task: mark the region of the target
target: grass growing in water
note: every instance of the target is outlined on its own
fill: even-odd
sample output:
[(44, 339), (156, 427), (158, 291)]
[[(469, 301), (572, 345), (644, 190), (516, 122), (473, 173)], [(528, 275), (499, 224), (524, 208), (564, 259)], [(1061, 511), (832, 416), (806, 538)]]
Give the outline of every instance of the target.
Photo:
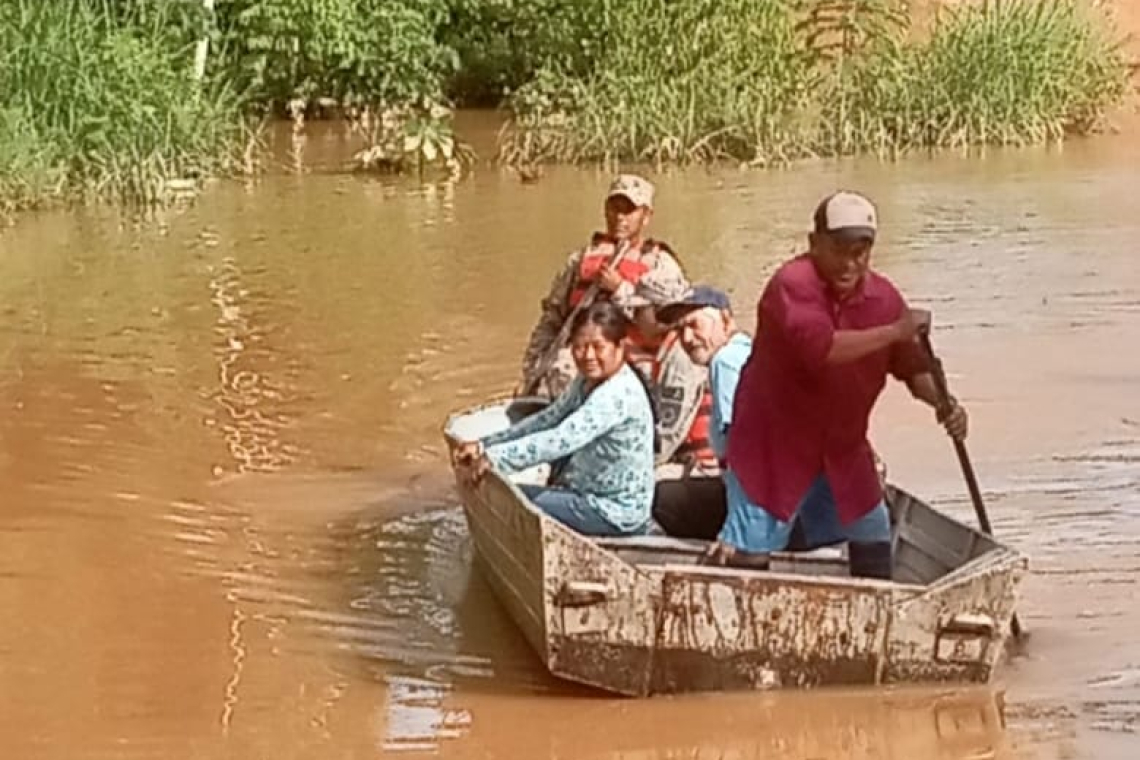
[(192, 50), (169, 36), (163, 17), (150, 18), (147, 24), (124, 24), (112, 5), (91, 0), (9, 0), (0, 11), (0, 205), (12, 210), (67, 197), (92, 196), (135, 202), (158, 200), (170, 179), (201, 176), (224, 171), (242, 143), (243, 128), (238, 97), (215, 81), (196, 82), (191, 75)]
[(628, 0), (615, 8), (606, 47), (592, 71), (577, 76), (550, 67), (511, 100), (514, 116), (501, 135), (500, 159), (516, 164), (544, 161), (624, 160), (689, 161), (729, 157), (759, 164), (806, 155), (828, 155), (867, 151), (898, 153), (917, 148), (1040, 142), (1094, 129), (1126, 92), (1128, 68), (1102, 17), (1082, 0), (1008, 0), (974, 3), (943, 11), (925, 40), (911, 34), (903, 0)]
[(612, 9), (611, 24), (592, 71), (581, 77), (549, 68), (511, 99), (517, 116), (503, 136), (501, 157), (511, 163), (548, 159), (573, 161), (624, 158), (658, 161), (710, 160), (732, 156), (763, 159), (789, 157), (803, 152), (807, 131), (800, 121), (808, 96), (809, 62), (799, 48), (794, 17), (782, 0), (626, 0)]
[[(912, 36), (905, 0), (244, 0), (219, 0), (211, 16), (197, 0), (8, 0), (0, 3), (0, 213), (54, 199), (90, 196), (148, 202), (161, 196), (173, 178), (224, 174), (247, 142), (246, 114), (315, 111), (329, 102), (352, 119), (363, 146), (359, 164), (397, 171), (463, 163), (470, 158), (451, 132), (448, 95), (485, 103), (509, 89), (514, 117), (501, 138), (501, 157), (511, 163), (620, 159), (673, 162), (737, 159), (763, 164), (812, 155), (874, 150), (890, 154), (927, 146), (1036, 142), (1094, 129), (1125, 90), (1127, 67), (1088, 0), (976, 0), (944, 13), (928, 37)], [(193, 80), (194, 43), (207, 35), (211, 42), (205, 82)]]
[(1127, 64), (1117, 42), (1086, 4), (1072, 0), (1007, 0), (951, 8), (940, 16), (929, 40), (903, 51), (900, 60), (873, 60), (855, 94), (854, 117), (860, 146), (899, 151), (925, 146), (961, 147), (986, 144), (1030, 144), (1063, 139), (1067, 133), (1090, 133), (1102, 123), (1107, 111), (1125, 95), (1128, 79)]

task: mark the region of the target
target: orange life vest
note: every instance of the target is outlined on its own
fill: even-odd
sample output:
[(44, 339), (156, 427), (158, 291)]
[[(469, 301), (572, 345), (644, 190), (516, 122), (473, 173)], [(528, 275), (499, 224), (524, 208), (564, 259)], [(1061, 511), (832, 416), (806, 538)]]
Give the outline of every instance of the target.
[[(571, 308), (577, 306), (583, 299), (592, 281), (609, 261), (614, 252), (611, 248), (598, 250), (601, 243), (605, 242), (605, 238), (599, 234), (595, 234), (590, 249), (581, 259), (577, 279), (568, 299)], [(635, 285), (651, 268), (640, 260), (623, 257), (616, 268), (618, 273), (625, 281)], [(657, 245), (653, 241), (647, 239), (640, 248), (643, 254)]]
[[(592, 281), (609, 261), (614, 252), (611, 246), (599, 250), (600, 246), (608, 240), (600, 233), (595, 233), (591, 241), (590, 250), (581, 258), (577, 279), (569, 295), (568, 301), (570, 308), (576, 307), (583, 299)], [(646, 340), (637, 329), (633, 328), (629, 333), (625, 342), (633, 349), (631, 360), (638, 366), (643, 366), (655, 355), (657, 347)], [(634, 285), (650, 270), (649, 266), (639, 259), (623, 258), (617, 266), (617, 273), (626, 281)], [(658, 248), (670, 252), (668, 246), (648, 238), (641, 244), (640, 249), (642, 255)], [(609, 295), (601, 291), (598, 298), (605, 298)]]
[(625, 354), (627, 362), (648, 377), (652, 377), (656, 370), (657, 356), (661, 343), (650, 342), (635, 326), (629, 329), (625, 341)]
[[(711, 446), (710, 433), (713, 402), (711, 391), (706, 382), (696, 415), (685, 439), (674, 454), (675, 459), (692, 458), (703, 464), (717, 464), (717, 457)], [(662, 365), (662, 359), (676, 344), (679, 338), (678, 333), (674, 331), (667, 335), (653, 361), (651, 379), (655, 385), (659, 383)]]

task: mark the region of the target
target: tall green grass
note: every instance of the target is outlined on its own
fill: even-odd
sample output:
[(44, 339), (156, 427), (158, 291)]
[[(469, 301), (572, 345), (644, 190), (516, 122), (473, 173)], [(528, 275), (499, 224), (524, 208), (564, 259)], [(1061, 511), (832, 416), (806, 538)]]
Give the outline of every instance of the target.
[(549, 66), (511, 99), (512, 118), (500, 137), (500, 158), (507, 162), (610, 160), (698, 161), (729, 158), (762, 164), (807, 155), (831, 155), (867, 151), (896, 154), (917, 148), (1040, 142), (1095, 130), (1125, 93), (1129, 72), (1106, 19), (1084, 0), (987, 0), (942, 11), (928, 36), (919, 39), (910, 29), (907, 3), (902, 0), (630, 0), (614, 6), (607, 46), (591, 71), (580, 75)]
[[(403, 171), (442, 163), (453, 170), (470, 157), (451, 132), (451, 98), (487, 104), (506, 92), (512, 116), (500, 139), (500, 157), (507, 162), (633, 160), (663, 163), (731, 159), (766, 165), (803, 156), (872, 150), (892, 154), (923, 147), (1036, 142), (1094, 130), (1125, 91), (1128, 71), (1110, 30), (1088, 0), (977, 0), (942, 14), (928, 36), (912, 35), (906, 0), (217, 0), (213, 15), (197, 0), (5, 0), (0, 3), (0, 213), (61, 198), (96, 197), (146, 203), (163, 198), (174, 179), (225, 174), (248, 143), (248, 118), (255, 114), (345, 114), (362, 145), (359, 164)], [(211, 41), (205, 80), (191, 76), (196, 41)]]
[(548, 159), (579, 160), (628, 158), (660, 162), (710, 160), (732, 156), (761, 160), (778, 159), (803, 152), (809, 134), (801, 120), (809, 95), (809, 62), (799, 49), (794, 19), (783, 0), (686, 0), (680, 3), (657, 0), (626, 0), (613, 6), (604, 48), (598, 52), (593, 70), (582, 78), (550, 66), (510, 100), (516, 116), (503, 136), (501, 157), (510, 162)]
[(930, 145), (960, 147), (985, 144), (1029, 144), (1063, 139), (1067, 133), (1086, 133), (1099, 127), (1108, 110), (1124, 96), (1128, 80), (1127, 64), (1118, 43), (1090, 5), (1076, 0), (988, 0), (952, 8), (942, 13), (929, 39), (907, 51), (898, 72), (872, 70), (875, 80), (864, 82), (857, 95), (862, 130), (861, 142), (901, 149)]
[(244, 136), (239, 99), (217, 79), (199, 83), (192, 78), (192, 50), (172, 36), (165, 16), (152, 15), (134, 24), (124, 17), (128, 5), (96, 0), (10, 0), (0, 8), (0, 203), (12, 210), (55, 199), (89, 196), (132, 202), (150, 202), (162, 198), (169, 180), (215, 174), (230, 167)]

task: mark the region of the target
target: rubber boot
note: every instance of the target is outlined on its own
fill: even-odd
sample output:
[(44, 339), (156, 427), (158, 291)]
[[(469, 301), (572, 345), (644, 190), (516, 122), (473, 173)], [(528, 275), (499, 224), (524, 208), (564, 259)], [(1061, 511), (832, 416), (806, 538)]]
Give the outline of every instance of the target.
[(849, 562), (850, 576), (855, 577), (870, 578), (888, 580), (892, 579), (892, 559), (891, 544), (887, 542), (850, 542), (848, 547), (849, 551)]
[(798, 516), (794, 519), (792, 533), (791, 531), (785, 551), (790, 552), (806, 551), (812, 548), (808, 544), (805, 530), (802, 519)]

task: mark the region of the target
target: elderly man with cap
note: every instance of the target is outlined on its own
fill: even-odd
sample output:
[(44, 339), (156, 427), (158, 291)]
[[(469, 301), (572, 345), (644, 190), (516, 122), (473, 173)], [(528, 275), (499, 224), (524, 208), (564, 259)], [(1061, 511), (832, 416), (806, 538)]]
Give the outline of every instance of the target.
[(809, 507), (827, 512), (848, 543), (852, 576), (890, 578), (892, 571), (890, 520), (867, 435), (870, 413), (889, 375), (905, 383), (913, 396), (937, 410), (937, 416), (952, 437), (963, 438), (967, 431), (967, 414), (956, 402), (948, 409), (941, 409), (927, 361), (915, 336), (927, 325), (928, 314), (911, 310), (893, 284), (868, 266), (877, 231), (877, 211), (869, 199), (855, 193), (838, 192), (825, 198), (815, 210), (808, 252), (784, 263), (768, 282), (759, 301), (755, 345), (741, 371), (728, 438), (726, 483), (728, 515), (709, 562), (763, 567), (767, 553), (787, 546), (795, 516)]
[(732, 419), (733, 403), (740, 370), (752, 350), (752, 339), (736, 325), (728, 296), (720, 290), (698, 284), (682, 298), (657, 309), (657, 319), (668, 327), (691, 364), (707, 369), (707, 387), (702, 400), (707, 418), (697, 424), (698, 436), (707, 440), (707, 451), (713, 462), (703, 462), (698, 477), (678, 477), (659, 468), (659, 480), (653, 507), (654, 520), (671, 536), (715, 540), (725, 520), (725, 491), (720, 469), (725, 456), (726, 438)]
[[(554, 397), (573, 379), (575, 373), (566, 346), (553, 346), (569, 315), (583, 300), (591, 285), (597, 282), (599, 297), (609, 298), (633, 318), (635, 305), (666, 303), (689, 286), (675, 255), (666, 244), (646, 237), (645, 232), (653, 214), (654, 186), (638, 175), (622, 174), (610, 186), (604, 202), (605, 231), (595, 233), (588, 245), (572, 254), (554, 279), (546, 296), (541, 303), (541, 315), (531, 334), (523, 362), (520, 391)], [(636, 330), (629, 343), (635, 355), (640, 349), (646, 363), (656, 349)], [(544, 360), (553, 351), (557, 352), (557, 358), (548, 369), (543, 368)]]

